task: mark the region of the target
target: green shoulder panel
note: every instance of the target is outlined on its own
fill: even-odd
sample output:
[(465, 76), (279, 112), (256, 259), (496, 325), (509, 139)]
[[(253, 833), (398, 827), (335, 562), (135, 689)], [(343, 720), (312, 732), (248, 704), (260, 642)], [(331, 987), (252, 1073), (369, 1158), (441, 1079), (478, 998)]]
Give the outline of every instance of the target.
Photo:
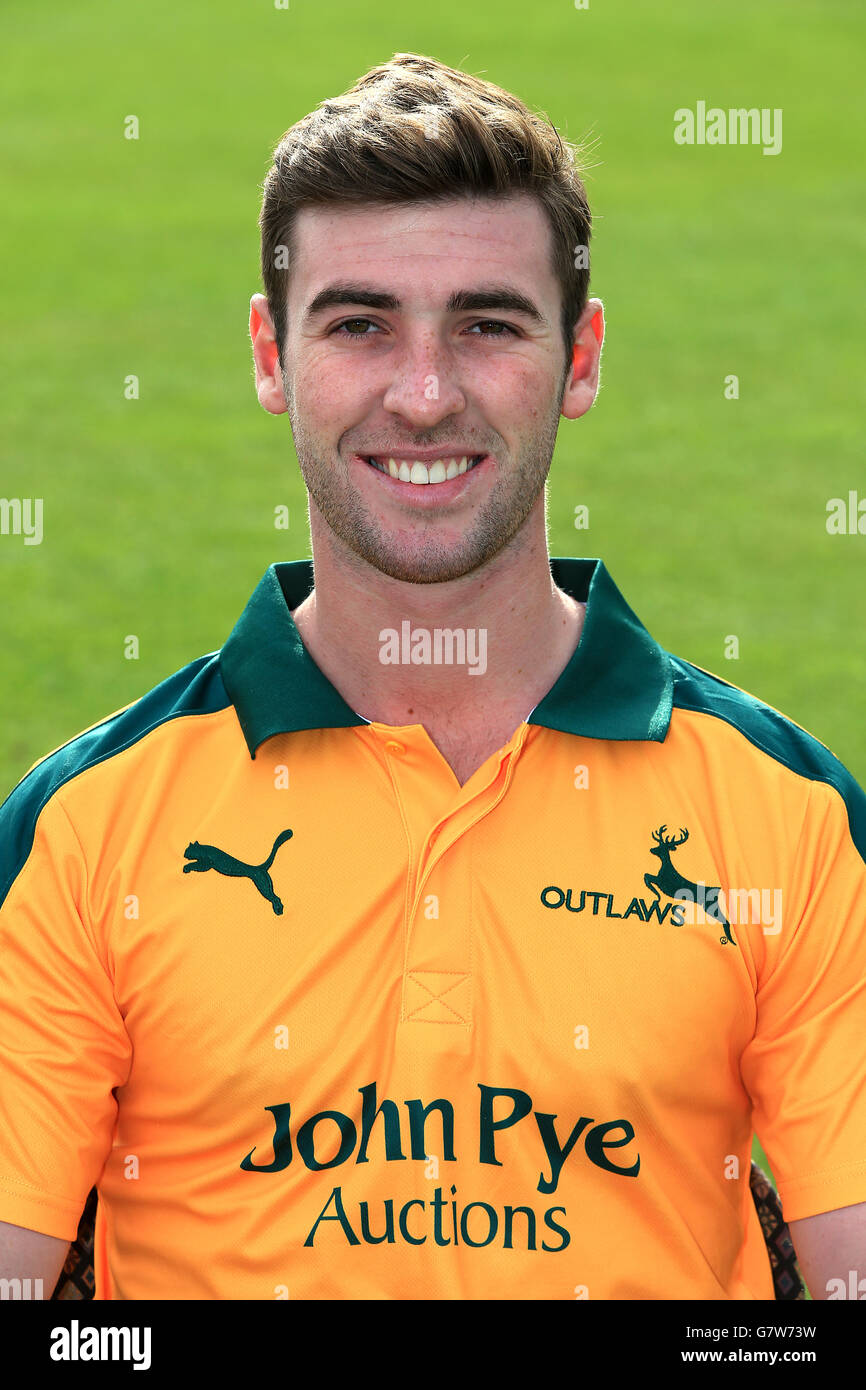
[(94, 766), (120, 754), (171, 720), (192, 715), (215, 713), (231, 704), (222, 681), (217, 652), (196, 659), (163, 681), (129, 706), (76, 736), (36, 764), (16, 786), (0, 807), (0, 906), (31, 852), (37, 819), (47, 802), (65, 784)]
[(722, 720), (736, 729), (753, 745), (795, 773), (805, 778), (826, 783), (836, 790), (845, 803), (852, 840), (860, 856), (866, 861), (866, 793), (850, 772), (823, 743), (791, 720), (755, 697), (702, 668), (669, 654), (674, 677), (673, 707), (708, 715)]

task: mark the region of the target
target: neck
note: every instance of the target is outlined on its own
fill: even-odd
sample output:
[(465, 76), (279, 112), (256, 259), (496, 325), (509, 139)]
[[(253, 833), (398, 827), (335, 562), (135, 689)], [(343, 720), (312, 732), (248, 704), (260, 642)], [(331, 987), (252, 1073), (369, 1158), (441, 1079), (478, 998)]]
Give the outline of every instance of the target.
[[(386, 576), (348, 549), (310, 508), (316, 589), (292, 614), (308, 652), (353, 710), (372, 721), (393, 725), (422, 724), (435, 727), (459, 721), (467, 728), (483, 728), (490, 719), (511, 718), (515, 727), (545, 695), (569, 661), (580, 636), (584, 607), (554, 586), (549, 565), (542, 498), (515, 538), (485, 566), (455, 580), (433, 584), (411, 584)], [(436, 630), (460, 631), (465, 647), (462, 665), (445, 663), (450, 638), (436, 640)], [(410, 662), (409, 652), (423, 653), (425, 639), (429, 644), (424, 664)], [(382, 639), (386, 630), (395, 637)]]

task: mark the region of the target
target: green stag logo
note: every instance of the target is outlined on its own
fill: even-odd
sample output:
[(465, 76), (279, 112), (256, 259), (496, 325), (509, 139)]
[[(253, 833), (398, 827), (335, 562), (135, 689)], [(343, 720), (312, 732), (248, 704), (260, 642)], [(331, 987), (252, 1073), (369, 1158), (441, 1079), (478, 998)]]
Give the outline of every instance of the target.
[(283, 902), (276, 896), (269, 872), (279, 847), (292, 837), (293, 831), (289, 829), (277, 835), (271, 853), (263, 863), (255, 865), (248, 864), (211, 845), (203, 845), (196, 841), (191, 842), (184, 852), (184, 857), (191, 861), (183, 866), (183, 872), (203, 872), (213, 869), (224, 876), (249, 878), (260, 894), (272, 904), (275, 915), (283, 914)]
[(698, 885), (679, 874), (671, 861), (671, 854), (688, 839), (688, 828), (681, 828), (679, 836), (665, 837), (666, 825), (661, 825), (658, 830), (651, 833), (656, 845), (649, 851), (660, 859), (660, 867), (656, 875), (644, 874), (644, 882), (660, 901), (660, 892), (671, 898), (688, 901), (701, 903), (707, 916), (724, 928), (725, 935), (719, 938), (721, 943), (736, 944), (732, 935), (730, 925), (718, 905), (719, 886)]

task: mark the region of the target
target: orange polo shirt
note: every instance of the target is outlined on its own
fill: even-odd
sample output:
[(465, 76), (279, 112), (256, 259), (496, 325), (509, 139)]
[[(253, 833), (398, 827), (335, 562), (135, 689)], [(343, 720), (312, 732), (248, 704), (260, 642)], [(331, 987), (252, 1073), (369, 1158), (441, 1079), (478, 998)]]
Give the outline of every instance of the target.
[(270, 566), (222, 650), (202, 657), (34, 765), (0, 810), (0, 1219), (71, 1240), (89, 1189), (98, 1185), (97, 1298), (119, 1299), (772, 1299), (771, 1268), (748, 1184), (753, 1129), (766, 1149), (789, 1221), (866, 1199), (866, 797), (827, 747), (755, 697), (665, 651), (649, 636), (598, 559), (552, 559), (556, 584), (588, 607), (580, 643), (556, 685), (462, 788), (421, 725), (389, 727), (355, 713), (309, 657), (290, 614), (313, 586), (309, 560)]

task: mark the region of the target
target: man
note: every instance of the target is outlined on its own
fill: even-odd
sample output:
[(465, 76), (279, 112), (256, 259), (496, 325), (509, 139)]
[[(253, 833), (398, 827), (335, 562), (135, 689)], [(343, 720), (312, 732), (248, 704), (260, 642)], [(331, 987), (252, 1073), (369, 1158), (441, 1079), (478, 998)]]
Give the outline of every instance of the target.
[(309, 498), (313, 561), (269, 568), (222, 651), (201, 658), (33, 767), (2, 809), (5, 899), (0, 917), (3, 1274), (55, 1279), (89, 1188), (98, 1182), (97, 1298), (771, 1299), (771, 1269), (748, 1185), (753, 1127), (765, 1143), (812, 1295), (835, 1296), (833, 1280), (866, 1277), (866, 797), (828, 749), (774, 709), (657, 647), (598, 560), (548, 559), (544, 490), (559, 419), (584, 416), (598, 392), (603, 306), (587, 296), (590, 214), (575, 163), (550, 126), (501, 89), (418, 55), (398, 55), (286, 132), (266, 181), (261, 221), (265, 293), (252, 296), (250, 323), (260, 405), (289, 419)]

